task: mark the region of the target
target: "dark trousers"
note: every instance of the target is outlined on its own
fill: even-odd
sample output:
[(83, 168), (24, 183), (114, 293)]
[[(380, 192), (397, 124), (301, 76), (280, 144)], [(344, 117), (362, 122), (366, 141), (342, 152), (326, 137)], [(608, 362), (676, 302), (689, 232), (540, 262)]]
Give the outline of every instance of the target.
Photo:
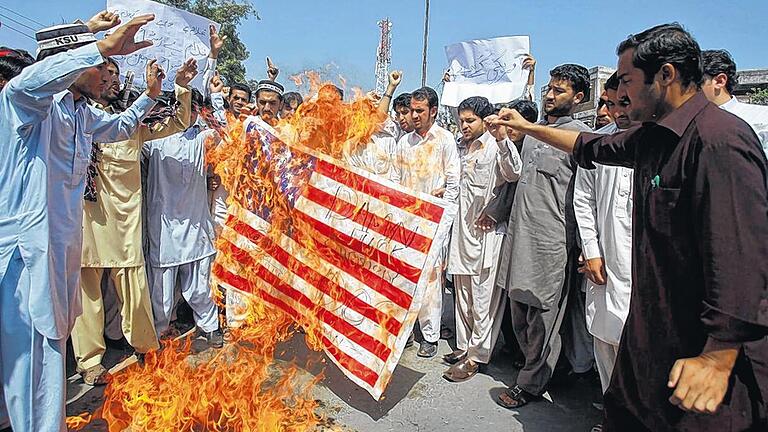
[(515, 335), (522, 351), (525, 356), (525, 365), (518, 375), (516, 384), (529, 393), (536, 395), (543, 395), (552, 376), (562, 348), (562, 343), (560, 332), (568, 297), (566, 293), (561, 293), (560, 301), (547, 310), (512, 300), (510, 301), (512, 322)]

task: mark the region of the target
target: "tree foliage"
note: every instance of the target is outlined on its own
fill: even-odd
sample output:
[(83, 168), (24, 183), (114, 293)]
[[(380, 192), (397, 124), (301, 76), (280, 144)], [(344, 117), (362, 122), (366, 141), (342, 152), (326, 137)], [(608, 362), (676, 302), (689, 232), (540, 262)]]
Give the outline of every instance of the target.
[(161, 3), (197, 14), (221, 24), (220, 35), (226, 35), (227, 39), (218, 57), (218, 70), (221, 76), (225, 78), (227, 83), (245, 82), (245, 67), (243, 63), (249, 56), (249, 52), (240, 39), (237, 27), (249, 17), (256, 15), (256, 10), (249, 0), (155, 0)]
[(748, 95), (750, 99), (750, 103), (762, 105), (768, 105), (768, 87), (763, 89), (753, 89)]

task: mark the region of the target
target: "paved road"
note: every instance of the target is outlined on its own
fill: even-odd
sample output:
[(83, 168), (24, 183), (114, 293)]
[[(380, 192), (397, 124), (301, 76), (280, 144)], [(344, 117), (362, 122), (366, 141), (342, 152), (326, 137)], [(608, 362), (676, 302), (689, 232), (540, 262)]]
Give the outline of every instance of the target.
[[(315, 397), (321, 401), (322, 410), (328, 417), (327, 423), (345, 431), (374, 432), (476, 431), (480, 432), (503, 431), (549, 432), (554, 431), (587, 431), (600, 419), (600, 413), (591, 405), (597, 388), (595, 383), (580, 381), (555, 386), (550, 393), (551, 401), (542, 401), (514, 411), (505, 410), (494, 403), (494, 398), (509, 384), (513, 383), (516, 372), (510, 362), (498, 355), (485, 372), (462, 384), (446, 382), (441, 375), (446, 367), (438, 358), (452, 350), (446, 341), (440, 341), (440, 355), (434, 359), (425, 360), (416, 356), (417, 346), (407, 349), (394, 373), (390, 386), (380, 402), (374, 401), (367, 393), (350, 382), (329, 362), (321, 363), (322, 354), (308, 351), (300, 334), (276, 351), (284, 353), (276, 365), (294, 361), (300, 365), (313, 365), (304, 369), (308, 377), (324, 371), (324, 378), (315, 390)], [(72, 375), (69, 385), (70, 402), (67, 409), (70, 415), (92, 410), (100, 405), (101, 388), (92, 389), (83, 385), (76, 375)], [(107, 358), (112, 363), (119, 359), (119, 353), (111, 350)], [(94, 426), (85, 430), (94, 431), (105, 430), (104, 426)]]

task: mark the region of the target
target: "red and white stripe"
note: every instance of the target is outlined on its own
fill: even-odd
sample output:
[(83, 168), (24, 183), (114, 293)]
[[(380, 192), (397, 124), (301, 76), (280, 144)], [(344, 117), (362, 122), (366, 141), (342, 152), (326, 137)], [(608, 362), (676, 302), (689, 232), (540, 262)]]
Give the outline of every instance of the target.
[(436, 198), (415, 194), (399, 186), (302, 148), (317, 159), (315, 170), (294, 206), (291, 216), (295, 222), (309, 228), (311, 235), (304, 230), (295, 230), (292, 238), (282, 234), (278, 240), (268, 237), (269, 223), (250, 211), (235, 204), (229, 210), (229, 216), (221, 235), (226, 241), (220, 254), (238, 258), (237, 262), (221, 259), (214, 264), (213, 273), (220, 285), (254, 295), (295, 317), (313, 315), (322, 326), (324, 347), (328, 355), (349, 378), (379, 400), (390, 379), (416, 317), (428, 276), (423, 270), (435, 259), (447, 237), (455, 209)]

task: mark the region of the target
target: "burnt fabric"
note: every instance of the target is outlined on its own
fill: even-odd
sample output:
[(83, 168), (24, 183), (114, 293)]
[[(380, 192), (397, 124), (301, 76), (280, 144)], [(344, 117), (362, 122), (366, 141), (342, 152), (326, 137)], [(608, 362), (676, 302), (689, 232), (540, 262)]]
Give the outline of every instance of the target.
[[(648, 123), (614, 135), (580, 134), (573, 155), (581, 167), (592, 169), (594, 162), (634, 168), (633, 251), (633, 276), (630, 308), (611, 382), (604, 399), (606, 412), (605, 431), (648, 430), (658, 432), (677, 430), (704, 431), (765, 430), (765, 398), (768, 393), (768, 342), (768, 200), (766, 159), (757, 137), (748, 124), (712, 104), (700, 92), (657, 123)], [(668, 402), (673, 390), (667, 388), (668, 374), (676, 360), (699, 356), (709, 337), (720, 341), (741, 343), (742, 347), (731, 377), (729, 390), (719, 411), (712, 416), (687, 413)]]

